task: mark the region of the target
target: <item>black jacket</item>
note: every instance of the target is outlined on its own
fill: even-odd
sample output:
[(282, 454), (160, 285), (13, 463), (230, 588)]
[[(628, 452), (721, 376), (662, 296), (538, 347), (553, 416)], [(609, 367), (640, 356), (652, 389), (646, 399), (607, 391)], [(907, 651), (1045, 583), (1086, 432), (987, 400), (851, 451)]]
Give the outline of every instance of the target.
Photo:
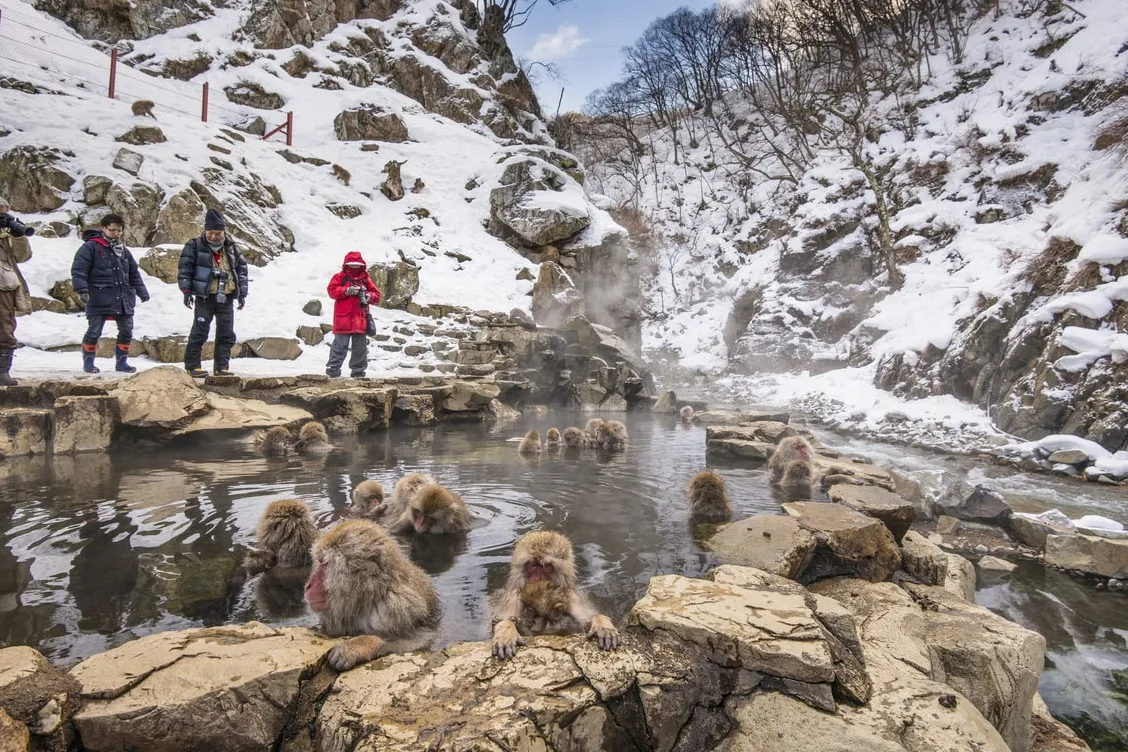
[(86, 315), (133, 315), (137, 296), (144, 302), (149, 299), (149, 294), (140, 274), (137, 262), (127, 247), (120, 257), (116, 255), (100, 230), (88, 230), (83, 233), (84, 244), (77, 250), (71, 269), (72, 284), (76, 293), (89, 293), (89, 299), (86, 308)]
[[(180, 255), (178, 273), (178, 285), (181, 292), (201, 296), (207, 295), (214, 267), (212, 252), (203, 235), (187, 242)], [(242, 301), (246, 300), (248, 289), (248, 270), (246, 261), (238, 250), (234, 241), (228, 237), (224, 242), (224, 252), (228, 254), (228, 263), (235, 276), (236, 289), (231, 298)]]

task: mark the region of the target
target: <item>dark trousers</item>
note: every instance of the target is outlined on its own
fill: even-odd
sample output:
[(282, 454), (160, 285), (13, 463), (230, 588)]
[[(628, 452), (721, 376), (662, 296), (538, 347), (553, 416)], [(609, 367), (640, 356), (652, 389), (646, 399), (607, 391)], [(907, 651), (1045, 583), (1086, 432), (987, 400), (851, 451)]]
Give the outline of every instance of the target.
[(16, 301), (19, 290), (0, 291), (0, 350), (8, 350), (15, 349), (18, 343), (14, 335), (16, 327)]
[[(105, 323), (110, 316), (95, 314), (88, 316), (88, 329), (82, 340), (83, 344), (96, 345), (102, 333)], [(133, 328), (133, 315), (113, 315), (117, 328), (117, 344), (128, 345), (132, 342)]]
[(217, 303), (214, 294), (203, 298), (197, 296), (194, 311), (194, 320), (187, 344), (185, 358), (185, 369), (200, 368), (202, 349), (209, 335), (213, 318), (215, 319), (216, 327), (213, 371), (225, 370), (229, 367), (231, 350), (236, 341), (234, 330), (234, 300), (230, 297), (223, 303)]
[(330, 349), (330, 356), (326, 368), (327, 373), (331, 376), (339, 376), (346, 353), (351, 349), (351, 356), (349, 362), (350, 376), (364, 376), (367, 366), (367, 336), (361, 332), (360, 334), (334, 334), (334, 339)]

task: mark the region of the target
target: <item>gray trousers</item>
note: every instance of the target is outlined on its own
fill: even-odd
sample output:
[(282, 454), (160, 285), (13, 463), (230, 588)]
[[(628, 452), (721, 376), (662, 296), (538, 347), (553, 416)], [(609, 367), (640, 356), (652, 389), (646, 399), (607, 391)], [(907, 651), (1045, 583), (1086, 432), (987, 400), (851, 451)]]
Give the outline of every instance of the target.
[(365, 375), (368, 361), (367, 352), (367, 336), (362, 333), (357, 334), (335, 334), (330, 350), (330, 356), (326, 368), (327, 374), (332, 377), (339, 376), (346, 353), (351, 348), (351, 356), (349, 361), (350, 375), (354, 377)]

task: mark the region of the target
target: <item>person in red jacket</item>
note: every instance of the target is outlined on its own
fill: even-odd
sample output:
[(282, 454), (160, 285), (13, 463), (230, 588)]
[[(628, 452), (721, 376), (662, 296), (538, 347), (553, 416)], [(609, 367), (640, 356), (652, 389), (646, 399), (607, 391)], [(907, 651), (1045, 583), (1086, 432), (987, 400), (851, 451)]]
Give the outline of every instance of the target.
[(333, 378), (340, 377), (346, 353), (351, 347), (350, 376), (357, 379), (365, 377), (367, 364), (367, 317), (369, 304), (379, 304), (381, 298), (380, 293), (368, 275), (366, 263), (359, 252), (351, 251), (346, 254), (341, 272), (334, 275), (327, 287), (328, 295), (334, 300), (333, 329), (334, 337), (326, 370), (327, 375)]

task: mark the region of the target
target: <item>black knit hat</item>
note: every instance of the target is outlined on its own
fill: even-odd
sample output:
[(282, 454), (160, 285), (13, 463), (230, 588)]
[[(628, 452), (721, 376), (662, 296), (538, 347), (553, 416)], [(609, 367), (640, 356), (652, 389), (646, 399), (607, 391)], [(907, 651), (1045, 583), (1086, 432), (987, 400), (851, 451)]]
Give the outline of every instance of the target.
[(220, 212), (214, 209), (209, 208), (207, 211), (204, 226), (204, 230), (226, 230), (226, 225), (225, 220)]

